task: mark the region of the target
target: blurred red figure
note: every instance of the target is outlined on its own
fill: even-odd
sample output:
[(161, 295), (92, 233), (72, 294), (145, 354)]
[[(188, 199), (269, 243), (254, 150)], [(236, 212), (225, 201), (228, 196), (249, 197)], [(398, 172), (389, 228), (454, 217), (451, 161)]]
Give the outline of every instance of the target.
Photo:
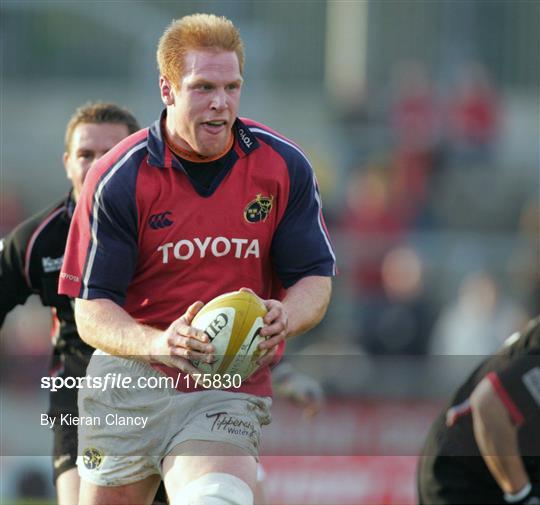
[(450, 98), (448, 106), (448, 116), (449, 120), (448, 131), (449, 141), (456, 155), (475, 156), (484, 156), (489, 155), (489, 151), (495, 140), (498, 132), (500, 120), (500, 106), (498, 96), (484, 68), (479, 63), (469, 66), (463, 70), (457, 84), (454, 96)]
[(350, 250), (353, 255), (351, 265), (354, 287), (358, 296), (366, 296), (377, 295), (382, 292), (381, 263), (384, 253), (399, 241), (405, 231), (409, 228), (407, 215), (398, 199), (393, 198), (388, 174), (376, 167), (371, 167), (351, 174), (348, 185), (346, 198), (347, 208), (340, 221), (341, 229), (348, 234), (350, 245)]
[(393, 71), (393, 94), (390, 105), (389, 122), (395, 141), (392, 157), (394, 190), (405, 196), (411, 211), (421, 212), (425, 203), (429, 189), (429, 183), (437, 150), (441, 140), (441, 127), (442, 107), (434, 89), (434, 85), (424, 65), (416, 61), (405, 61), (399, 63)]
[(434, 87), (425, 68), (420, 62), (408, 61), (399, 64), (395, 70), (390, 112), (390, 123), (396, 137), (398, 150), (407, 152), (424, 153), (432, 151), (439, 141), (441, 113), (439, 103), (434, 91)]

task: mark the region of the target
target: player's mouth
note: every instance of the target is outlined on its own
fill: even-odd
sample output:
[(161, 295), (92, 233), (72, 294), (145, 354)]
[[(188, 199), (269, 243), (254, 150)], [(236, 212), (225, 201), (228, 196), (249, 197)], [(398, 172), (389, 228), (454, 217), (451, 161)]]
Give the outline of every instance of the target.
[(212, 134), (216, 134), (221, 133), (225, 128), (226, 130), (227, 124), (228, 124), (226, 120), (210, 120), (212, 121), (208, 121), (202, 122), (202, 125), (205, 130), (206, 131)]

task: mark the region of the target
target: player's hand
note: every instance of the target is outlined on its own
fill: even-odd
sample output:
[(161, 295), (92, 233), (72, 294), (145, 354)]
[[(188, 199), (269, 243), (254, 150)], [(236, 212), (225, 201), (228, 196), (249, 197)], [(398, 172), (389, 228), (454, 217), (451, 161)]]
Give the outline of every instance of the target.
[[(288, 315), (283, 305), (280, 301), (272, 299), (266, 300), (261, 300), (268, 312), (263, 319), (264, 325), (259, 334), (267, 340), (260, 343), (258, 347), (265, 354), (258, 360), (258, 364), (263, 367), (273, 362), (277, 353), (278, 346), (288, 335)], [(242, 287), (240, 291), (247, 291), (257, 296), (251, 289)]]
[(289, 363), (285, 362), (277, 365), (272, 372), (272, 377), (276, 395), (292, 402), (302, 409), (304, 418), (312, 419), (321, 409), (324, 403), (324, 392), (322, 387), (316, 379), (304, 373), (294, 369)]
[(185, 373), (192, 374), (197, 374), (202, 373), (190, 361), (195, 360), (210, 363), (214, 361), (214, 347), (210, 342), (208, 335), (203, 331), (195, 328), (190, 325), (197, 312), (205, 305), (201, 301), (197, 301), (188, 308), (185, 314), (171, 324), (153, 344), (152, 355), (153, 360), (178, 369)]
[(512, 503), (518, 505), (540, 505), (540, 486), (535, 484), (530, 487), (529, 492), (522, 498), (520, 500), (514, 501), (506, 494), (504, 496), (506, 503)]

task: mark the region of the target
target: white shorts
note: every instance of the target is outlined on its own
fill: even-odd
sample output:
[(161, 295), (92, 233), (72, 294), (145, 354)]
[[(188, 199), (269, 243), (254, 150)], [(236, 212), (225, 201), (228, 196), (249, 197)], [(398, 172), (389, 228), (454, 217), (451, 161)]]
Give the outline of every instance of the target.
[(161, 388), (139, 387), (139, 376), (145, 381), (150, 377), (161, 378), (165, 376), (145, 363), (95, 352), (87, 369), (87, 377), (115, 378), (114, 387), (100, 388), (84, 388), (79, 390), (78, 453), (77, 464), (80, 476), (85, 480), (100, 486), (115, 486), (129, 484), (143, 479), (153, 474), (161, 474), (161, 461), (177, 444), (190, 440), (214, 441), (232, 444), (258, 459), (261, 426), (271, 422), (270, 410), (271, 398), (217, 390), (185, 393), (167, 387)]

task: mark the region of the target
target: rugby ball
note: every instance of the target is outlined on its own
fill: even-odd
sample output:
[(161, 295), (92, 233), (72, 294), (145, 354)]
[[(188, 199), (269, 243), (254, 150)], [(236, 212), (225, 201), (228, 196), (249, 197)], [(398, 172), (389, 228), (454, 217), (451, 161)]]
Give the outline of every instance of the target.
[(209, 302), (196, 314), (190, 325), (206, 332), (215, 348), (215, 361), (210, 364), (193, 360), (193, 364), (203, 373), (222, 376), (239, 374), (243, 381), (255, 372), (259, 366), (255, 363), (263, 354), (258, 348), (258, 344), (265, 339), (259, 333), (264, 324), (263, 319), (267, 312), (266, 308), (260, 299), (255, 295), (246, 291), (236, 291), (220, 295)]

